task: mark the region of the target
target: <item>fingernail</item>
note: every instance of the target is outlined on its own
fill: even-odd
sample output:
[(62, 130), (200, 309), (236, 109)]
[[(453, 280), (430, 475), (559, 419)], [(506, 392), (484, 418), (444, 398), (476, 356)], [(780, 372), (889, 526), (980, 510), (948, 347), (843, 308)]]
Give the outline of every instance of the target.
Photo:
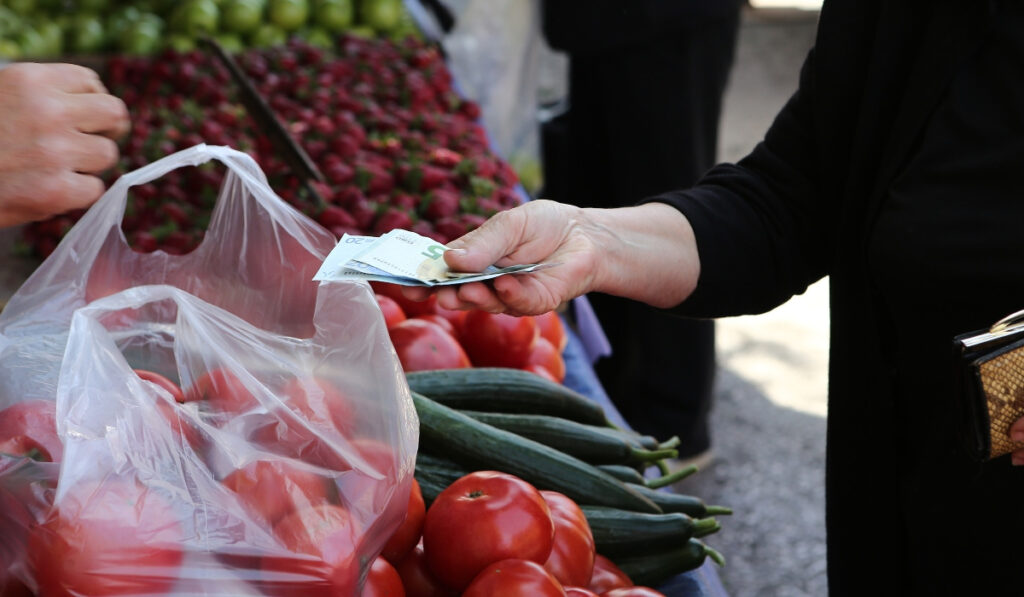
[(453, 255), (459, 257), (463, 256), (467, 254), (467, 251), (464, 249), (449, 249), (448, 253)]
[(1024, 431), (1014, 431), (1011, 436), (1012, 441), (1017, 442), (1024, 442)]

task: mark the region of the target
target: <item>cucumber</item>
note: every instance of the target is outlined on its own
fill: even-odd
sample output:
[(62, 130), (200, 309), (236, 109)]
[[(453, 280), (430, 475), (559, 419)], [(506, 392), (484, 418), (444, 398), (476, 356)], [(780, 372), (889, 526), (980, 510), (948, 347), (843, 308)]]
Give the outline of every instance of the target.
[(654, 490), (643, 485), (628, 483), (630, 487), (658, 505), (662, 511), (668, 513), (677, 512), (689, 515), (694, 518), (704, 518), (710, 516), (732, 514), (732, 510), (722, 506), (708, 506), (699, 498), (692, 496), (665, 491)]
[(561, 492), (580, 504), (602, 505), (643, 512), (660, 513), (660, 508), (633, 488), (588, 464), (542, 444), (485, 424), (414, 392), (412, 396), (420, 421), (420, 449), (425, 452), (442, 455), (457, 463), (475, 469), (496, 470), (515, 475), (541, 489), (548, 489)]
[(624, 482), (638, 484), (645, 484), (645, 478), (634, 468), (626, 465), (610, 464), (599, 464), (597, 468)]
[(418, 466), (414, 472), (414, 476), (419, 485), (426, 506), (429, 507), (439, 494), (451, 484), (451, 481), (443, 474), (428, 468), (422, 468)]
[(529, 414), (544, 414), (598, 426), (610, 426), (603, 410), (599, 404), (564, 386), (523, 370), (507, 368), (465, 368), (409, 372), (406, 376), (411, 389), (449, 407), (464, 410)]
[(581, 506), (593, 534), (597, 551), (608, 557), (641, 553), (650, 553), (655, 550), (674, 549), (681, 547), (691, 538), (698, 535), (702, 536), (717, 531), (720, 527), (713, 518), (696, 520), (682, 513), (652, 514), (625, 511), (613, 508), (590, 506)]
[(720, 566), (724, 565), (724, 559), (721, 554), (697, 539), (689, 539), (685, 545), (675, 549), (615, 557), (608, 556), (636, 585), (654, 587), (679, 574), (699, 567), (709, 556)]
[(653, 451), (645, 449), (628, 441), (612, 429), (584, 424), (562, 418), (544, 415), (493, 413), (463, 410), (463, 413), (477, 420), (492, 426), (538, 442), (592, 464), (641, 464), (678, 456), (676, 451), (671, 449)]

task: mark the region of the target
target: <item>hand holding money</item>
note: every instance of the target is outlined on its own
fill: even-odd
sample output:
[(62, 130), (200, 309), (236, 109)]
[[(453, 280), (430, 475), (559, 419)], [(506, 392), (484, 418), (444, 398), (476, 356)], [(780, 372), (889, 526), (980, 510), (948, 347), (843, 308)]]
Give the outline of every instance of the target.
[(345, 235), (324, 262), (313, 279), (321, 281), (342, 280), (359, 280), (385, 282), (408, 286), (435, 286), (459, 284), (490, 279), (512, 273), (528, 273), (546, 267), (539, 264), (526, 264), (500, 268), (489, 266), (475, 272), (464, 272), (452, 271), (441, 255), (450, 249), (436, 241), (407, 230), (395, 229), (380, 237)]
[(598, 291), (634, 299), (659, 307), (671, 307), (685, 299), (695, 288), (700, 268), (693, 231), (685, 217), (673, 207), (659, 203), (616, 209), (586, 209), (544, 200), (536, 200), (495, 215), (477, 229), (449, 243), (442, 257), (452, 271), (480, 271), (489, 266), (508, 267), (519, 264), (558, 263), (559, 267), (535, 271), (527, 276), (504, 275), (484, 283), (472, 281), (455, 286), (407, 287), (402, 292), (411, 300), (424, 300), (434, 293), (440, 306), (450, 309), (477, 309), (521, 315), (536, 315), (555, 309), (564, 302), (591, 291)]

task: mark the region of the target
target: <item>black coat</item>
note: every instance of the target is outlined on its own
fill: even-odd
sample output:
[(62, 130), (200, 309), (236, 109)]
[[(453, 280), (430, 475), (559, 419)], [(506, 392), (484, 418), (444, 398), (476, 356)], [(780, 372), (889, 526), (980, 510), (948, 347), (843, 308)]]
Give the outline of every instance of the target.
[[(1010, 466), (1006, 458), (980, 466), (969, 461), (951, 434), (960, 422), (949, 340), (955, 332), (981, 328), (1024, 304), (1024, 250), (1018, 271), (1007, 273), (1005, 293), (948, 287), (951, 304), (971, 304), (977, 307), (951, 310), (949, 320), (921, 326), (893, 316), (893, 296), (884, 296), (870, 267), (868, 240), (891, 183), (913, 154), (916, 144), (957, 70), (984, 39), (995, 3), (978, 0), (835, 0), (823, 6), (816, 44), (802, 69), (799, 89), (779, 114), (761, 144), (739, 164), (717, 166), (692, 190), (659, 196), (683, 210), (695, 229), (702, 268), (697, 290), (678, 310), (688, 316), (711, 317), (765, 312), (826, 275), (830, 276), (831, 332), (826, 492), (830, 592), (834, 595), (1024, 595), (1024, 577), (1019, 573), (1024, 533), (1024, 471)], [(895, 366), (908, 361), (929, 373), (917, 389)], [(1020, 234), (1020, 219), (990, 231), (971, 231), (964, 234)], [(918, 357), (915, 334), (937, 330), (934, 341)]]

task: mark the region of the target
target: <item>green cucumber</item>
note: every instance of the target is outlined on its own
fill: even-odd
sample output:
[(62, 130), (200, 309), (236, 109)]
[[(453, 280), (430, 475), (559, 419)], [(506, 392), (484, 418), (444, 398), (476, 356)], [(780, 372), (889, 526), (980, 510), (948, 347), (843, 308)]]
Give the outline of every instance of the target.
[(632, 487), (580, 460), (539, 443), (477, 421), (470, 417), (414, 392), (412, 396), (420, 421), (420, 449), (426, 452), (442, 455), (461, 465), (475, 469), (496, 470), (515, 475), (541, 489), (548, 489), (561, 492), (580, 504), (601, 505), (643, 512), (660, 513), (660, 508)]
[(721, 554), (697, 539), (689, 539), (685, 545), (675, 549), (642, 553), (628, 556), (609, 557), (636, 585), (654, 587), (658, 586), (676, 575), (699, 567), (708, 556), (720, 566), (724, 565), (724, 559)]
[(655, 503), (666, 513), (679, 512), (695, 518), (704, 518), (710, 516), (732, 514), (732, 510), (722, 506), (708, 506), (700, 499), (696, 497), (667, 491), (660, 491), (641, 485), (629, 483), (629, 486)]
[(624, 482), (639, 484), (647, 483), (641, 473), (631, 466), (615, 464), (598, 464), (597, 468)]
[(562, 418), (545, 415), (493, 413), (463, 410), (463, 413), (477, 420), (492, 426), (538, 442), (592, 464), (643, 464), (666, 458), (674, 458), (678, 453), (673, 449), (650, 451), (630, 442), (610, 428), (584, 424)]
[(597, 551), (608, 557), (619, 555), (635, 554), (682, 547), (693, 536), (711, 534), (719, 529), (718, 523), (712, 518), (696, 520), (682, 513), (655, 514), (630, 512), (613, 508), (590, 506), (581, 506), (593, 534)]
[(550, 415), (598, 426), (609, 426), (601, 405), (564, 386), (523, 370), (507, 368), (464, 368), (410, 372), (405, 375), (412, 391), (429, 397), (437, 402), (456, 409), (495, 412)]

